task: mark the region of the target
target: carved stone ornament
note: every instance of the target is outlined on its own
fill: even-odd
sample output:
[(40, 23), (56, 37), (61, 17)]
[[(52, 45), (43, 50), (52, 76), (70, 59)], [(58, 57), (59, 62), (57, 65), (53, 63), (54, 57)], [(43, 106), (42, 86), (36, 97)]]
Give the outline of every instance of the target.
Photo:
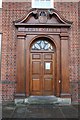
[(42, 25), (48, 26), (46, 25), (50, 26), (48, 25), (53, 26), (60, 26), (58, 27), (63, 26), (70, 27), (72, 23), (72, 22), (69, 21), (62, 17), (57, 10), (53, 9), (31, 9), (27, 15), (23, 18), (20, 20), (15, 21), (14, 20), (15, 26), (29, 26), (36, 25), (36, 26), (40, 25), (44, 26)]
[(40, 11), (39, 14), (39, 19), (38, 19), (40, 23), (46, 23), (47, 21), (47, 13), (44, 11)]

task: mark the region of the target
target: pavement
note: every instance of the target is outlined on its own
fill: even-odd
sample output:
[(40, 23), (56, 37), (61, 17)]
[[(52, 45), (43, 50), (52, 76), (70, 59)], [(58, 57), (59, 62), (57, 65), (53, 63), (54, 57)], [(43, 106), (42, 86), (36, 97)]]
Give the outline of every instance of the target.
[(79, 120), (79, 105), (60, 105), (54, 104), (50, 105), (46, 104), (39, 104), (41, 105), (37, 104), (39, 105), (33, 104), (17, 104), (15, 105), (14, 103), (12, 104), (9, 103), (5, 105), (2, 105), (2, 120), (11, 119), (9, 120), (13, 119), (14, 120), (16, 117), (17, 119), (20, 118), (22, 120), (24, 118), (25, 120), (30, 118), (31, 120), (34, 119), (34, 120), (39, 119), (39, 120), (43, 118), (50, 120), (54, 120), (52, 119), (57, 120), (57, 119), (60, 120), (62, 117), (62, 119), (64, 118), (66, 119), (71, 118), (71, 120), (73, 119), (75, 120)]

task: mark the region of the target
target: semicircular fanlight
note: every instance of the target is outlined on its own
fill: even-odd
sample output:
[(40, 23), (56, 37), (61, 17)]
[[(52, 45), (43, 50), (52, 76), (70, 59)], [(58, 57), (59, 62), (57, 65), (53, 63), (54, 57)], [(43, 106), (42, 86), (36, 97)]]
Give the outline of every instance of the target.
[(32, 50), (43, 50), (54, 51), (54, 49), (52, 45), (50, 45), (52, 44), (47, 41), (43, 40), (39, 40), (35, 42), (32, 46)]

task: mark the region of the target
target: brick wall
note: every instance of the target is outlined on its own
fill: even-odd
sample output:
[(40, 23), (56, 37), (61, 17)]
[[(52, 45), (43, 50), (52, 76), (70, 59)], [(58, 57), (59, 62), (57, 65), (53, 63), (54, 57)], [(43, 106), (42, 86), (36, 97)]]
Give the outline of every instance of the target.
[(14, 25), (13, 26), (13, 21), (14, 21), (23, 17), (27, 14), (28, 10), (29, 8), (30, 10), (30, 5), (31, 7), (30, 3), (25, 4), (25, 2), (23, 3), (9, 3), (5, 2), (7, 3), (3, 3), (2, 14), (2, 20), (3, 34), (2, 49), (2, 67), (1, 65), (2, 71), (1, 69), (2, 78), (3, 88), (2, 86), (3, 96), (3, 100), (13, 100), (14, 96), (13, 98), (15, 92), (15, 88), (14, 85), (15, 87), (16, 77), (16, 29)]
[(0, 7), (0, 34), (2, 31), (2, 9)]
[[(0, 33), (2, 33), (2, 9), (0, 7)], [(2, 100), (2, 86), (1, 82), (0, 83), (0, 104)], [(1, 70), (1, 40), (0, 42), (0, 72)], [(0, 81), (1, 81), (1, 71), (0, 73)]]
[(79, 50), (78, 33), (78, 16), (79, 18), (78, 13), (78, 4), (77, 2), (71, 3), (73, 2), (69, 3), (71, 2), (68, 3), (64, 2), (66, 3), (61, 2), (63, 3), (55, 3), (56, 9), (60, 11), (60, 12), (64, 17), (65, 18), (68, 20), (73, 22), (70, 32), (69, 48), (69, 57), (70, 55), (69, 62), (69, 69), (70, 73), (69, 76), (71, 88), (72, 100), (76, 102), (78, 101), (78, 83), (79, 77), (78, 79), (79, 75), (78, 71), (79, 63), (79, 54), (78, 50)]
[[(1, 65), (2, 70), (1, 70), (3, 86), (3, 100), (13, 100), (15, 91), (16, 73), (16, 29), (14, 25), (13, 26), (13, 21), (14, 21), (21, 18), (25, 16), (31, 7), (31, 3), (30, 2), (24, 3), (26, 2), (12, 2), (14, 3), (8, 2), (3, 2), (2, 22), (3, 28), (3, 33), (2, 50), (2, 67)], [(73, 24), (70, 31), (69, 32), (70, 36), (69, 45), (69, 55), (70, 53), (69, 62), (69, 69), (70, 73), (69, 76), (71, 88), (72, 100), (75, 102), (79, 101), (78, 100), (78, 76), (79, 58), (78, 51), (79, 47), (78, 38), (78, 7), (79, 7), (77, 2), (73, 3), (72, 2), (66, 3), (57, 3), (56, 1), (55, 6), (55, 7), (67, 20), (72, 21), (73, 21)]]
[[(80, 2), (79, 0), (78, 7), (78, 29), (79, 31), (78, 32), (79, 36), (78, 34), (79, 47), (79, 73), (78, 71), (79, 75), (79, 80), (80, 80)], [(80, 103), (80, 81), (79, 81), (78, 88), (78, 99)]]

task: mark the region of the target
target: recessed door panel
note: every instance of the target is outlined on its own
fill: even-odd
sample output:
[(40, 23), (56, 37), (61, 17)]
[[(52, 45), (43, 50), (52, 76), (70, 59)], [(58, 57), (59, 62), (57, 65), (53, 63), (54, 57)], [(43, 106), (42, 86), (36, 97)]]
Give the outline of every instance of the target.
[(39, 61), (32, 61), (32, 74), (37, 74), (37, 75), (41, 73), (41, 62)]
[(32, 57), (32, 59), (40, 59), (41, 57), (41, 55), (39, 54), (33, 54)]
[(32, 79), (32, 88), (33, 92), (40, 92), (40, 79)]
[(52, 54), (47, 53), (45, 54), (44, 55), (44, 59), (47, 60), (52, 60)]
[(44, 79), (44, 91), (50, 91), (51, 93), (52, 89), (52, 79), (51, 78), (48, 78)]

